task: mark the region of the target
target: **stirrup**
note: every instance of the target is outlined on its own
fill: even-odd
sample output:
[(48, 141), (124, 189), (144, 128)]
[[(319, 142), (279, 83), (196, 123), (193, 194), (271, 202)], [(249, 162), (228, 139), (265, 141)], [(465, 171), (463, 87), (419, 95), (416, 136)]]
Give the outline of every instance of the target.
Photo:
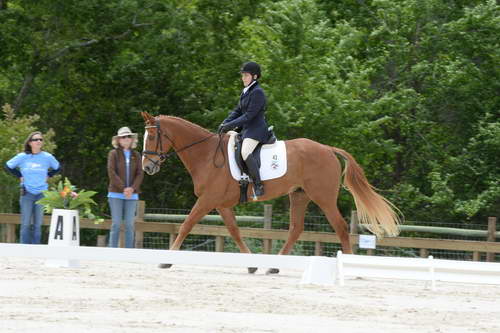
[(256, 197), (260, 197), (264, 195), (264, 187), (262, 183), (258, 184), (258, 185), (254, 183), (253, 189), (254, 195), (254, 201)]

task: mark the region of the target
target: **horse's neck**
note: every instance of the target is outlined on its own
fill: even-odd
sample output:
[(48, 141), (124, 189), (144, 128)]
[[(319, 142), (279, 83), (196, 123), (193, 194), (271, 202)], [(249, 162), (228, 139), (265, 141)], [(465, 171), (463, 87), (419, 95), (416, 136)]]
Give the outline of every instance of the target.
[[(174, 134), (175, 149), (178, 153), (177, 154), (186, 168), (192, 176), (197, 173), (198, 168), (207, 168), (206, 157), (211, 154), (207, 154), (209, 145), (207, 145), (210, 139), (197, 144), (195, 143), (211, 136), (212, 133), (198, 126), (179, 118), (170, 118), (167, 127), (167, 131)], [(187, 147), (192, 144), (195, 145)]]

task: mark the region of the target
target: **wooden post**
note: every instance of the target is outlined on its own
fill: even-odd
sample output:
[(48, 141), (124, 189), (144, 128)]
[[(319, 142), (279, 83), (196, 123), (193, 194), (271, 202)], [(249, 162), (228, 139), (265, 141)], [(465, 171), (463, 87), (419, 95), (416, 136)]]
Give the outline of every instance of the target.
[(7, 235), (6, 234), (6, 227), (2, 224), (0, 224), (0, 242), (4, 243), (5, 242), (6, 242)]
[(427, 258), (429, 256), (429, 252), (428, 249), (422, 248), (420, 250), (420, 257), (425, 258)]
[(134, 248), (143, 248), (144, 238), (144, 232), (136, 230), (134, 234)]
[[(497, 218), (495, 217), (488, 217), (488, 232), (487, 241), (490, 242), (495, 242), (495, 238), (496, 226)], [(495, 253), (487, 253), (486, 256), (486, 261), (489, 262), (494, 262), (495, 260)]]
[(373, 249), (367, 249), (367, 255), (371, 256), (375, 255), (375, 250)]
[(97, 246), (100, 247), (106, 247), (106, 235), (98, 235), (97, 238)]
[(140, 231), (135, 231), (135, 248), (143, 248), (144, 246), (144, 232)]
[[(272, 229), (272, 205), (270, 204), (265, 204), (264, 207), (264, 222), (263, 229), (269, 230)], [(271, 254), (272, 250), (272, 240), (270, 239), (263, 239), (263, 253), (266, 254)]]
[(315, 243), (315, 248), (314, 255), (317, 256), (322, 256), (323, 254), (323, 247), (321, 242), (317, 241)]
[[(351, 211), (350, 230), (350, 234), (353, 235), (358, 235), (358, 218), (357, 213), (354, 209), (353, 211)], [(351, 245), (353, 253), (355, 255), (358, 249), (358, 245), (352, 244)]]
[(169, 248), (171, 248), (177, 236), (178, 235), (174, 233), (170, 233), (169, 236)]
[(16, 243), (16, 225), (12, 224), (7, 224), (6, 227), (6, 242), (9, 243)]
[[(138, 201), (138, 202), (136, 214), (136, 222), (144, 222), (145, 206), (145, 201), (141, 200)], [(144, 232), (142, 231), (137, 231), (136, 229), (135, 234), (135, 247), (138, 248), (143, 248), (144, 246)]]
[(480, 261), (480, 252), (476, 251), (473, 251), (473, 261)]
[(145, 221), (144, 220), (145, 210), (145, 201), (141, 200), (139, 200), (137, 204), (136, 219), (137, 220), (141, 222)]
[(224, 252), (224, 236), (216, 236), (215, 241), (215, 251), (218, 252)]

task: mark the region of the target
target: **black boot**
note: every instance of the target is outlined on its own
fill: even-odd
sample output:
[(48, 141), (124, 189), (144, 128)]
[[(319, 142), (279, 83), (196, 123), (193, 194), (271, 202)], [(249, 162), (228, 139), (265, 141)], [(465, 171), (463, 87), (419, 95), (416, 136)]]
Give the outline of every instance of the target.
[(259, 170), (259, 168), (257, 164), (257, 162), (252, 154), (250, 154), (245, 161), (246, 164), (250, 175), (254, 183), (254, 189), (255, 195), (259, 197), (264, 195), (264, 187), (261, 181)]

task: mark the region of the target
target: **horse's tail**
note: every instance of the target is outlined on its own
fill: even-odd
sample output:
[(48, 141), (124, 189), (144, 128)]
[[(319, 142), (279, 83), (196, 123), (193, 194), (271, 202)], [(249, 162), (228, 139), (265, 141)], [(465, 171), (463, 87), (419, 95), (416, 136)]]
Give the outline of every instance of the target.
[(375, 192), (373, 186), (369, 184), (363, 170), (351, 155), (345, 151), (336, 147), (332, 147), (333, 151), (343, 157), (346, 161), (346, 165), (344, 171), (344, 183), (347, 188), (352, 194), (354, 198), (359, 222), (364, 225), (373, 233), (379, 237), (384, 235), (395, 236), (399, 234), (399, 227), (400, 219), (396, 211), (400, 211), (394, 205), (382, 196)]

